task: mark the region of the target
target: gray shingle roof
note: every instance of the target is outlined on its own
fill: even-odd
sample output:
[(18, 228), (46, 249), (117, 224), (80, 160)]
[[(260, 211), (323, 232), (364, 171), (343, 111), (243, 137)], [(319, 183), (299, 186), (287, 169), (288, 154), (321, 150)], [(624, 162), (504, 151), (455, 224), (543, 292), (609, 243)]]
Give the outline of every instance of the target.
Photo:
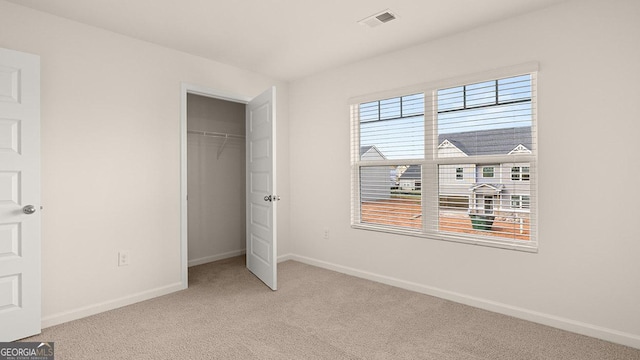
[(439, 134), (439, 144), (446, 140), (450, 142), (466, 154), (470, 156), (479, 155), (486, 155), (497, 154), (506, 155), (519, 145), (522, 144), (528, 149), (532, 149), (532, 144), (531, 127), (515, 127), (511, 128), (484, 130), (466, 132)]
[(400, 179), (421, 179), (421, 166), (419, 165), (410, 165), (399, 178)]

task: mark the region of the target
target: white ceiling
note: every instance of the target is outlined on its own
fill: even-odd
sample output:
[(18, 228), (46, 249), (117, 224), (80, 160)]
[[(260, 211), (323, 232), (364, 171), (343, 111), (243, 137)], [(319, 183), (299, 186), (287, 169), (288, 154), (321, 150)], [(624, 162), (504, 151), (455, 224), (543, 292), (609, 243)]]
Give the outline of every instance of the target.
[[(13, 3), (25, 6), (132, 37), (257, 72), (277, 79), (292, 80), (330, 68), (402, 48), (506, 18), (537, 10), (566, 0), (226, 0), (7, 0)], [(399, 18), (391, 22), (372, 28), (356, 23), (362, 19), (389, 8)]]

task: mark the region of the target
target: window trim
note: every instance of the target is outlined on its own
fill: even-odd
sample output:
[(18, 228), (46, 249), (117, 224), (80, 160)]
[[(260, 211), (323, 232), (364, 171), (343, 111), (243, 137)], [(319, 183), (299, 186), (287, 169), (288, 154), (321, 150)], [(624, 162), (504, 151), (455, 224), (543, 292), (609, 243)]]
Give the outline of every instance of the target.
[[(352, 149), (352, 183), (351, 206), (352, 210), (351, 225), (353, 229), (365, 230), (460, 243), (537, 253), (539, 244), (538, 239), (538, 216), (537, 207), (538, 194), (537, 183), (538, 149), (537, 133), (538, 113), (538, 62), (531, 62), (523, 64), (447, 79), (355, 97), (349, 99), (352, 115), (351, 133)], [(437, 123), (436, 95), (437, 90), (527, 74), (531, 75), (532, 85), (531, 94), (532, 118), (531, 131), (533, 138), (532, 149), (526, 154), (487, 155), (465, 157), (465, 163), (475, 163), (479, 165), (490, 163), (529, 163), (530, 185), (530, 205), (529, 212), (531, 227), (529, 240), (520, 240), (491, 237), (482, 237), (466, 234), (452, 234), (438, 230), (438, 206), (429, 206), (429, 204), (437, 204), (439, 198), (438, 185), (438, 165), (456, 165), (460, 163), (460, 158), (436, 158), (438, 144), (436, 131)], [(357, 113), (359, 104), (394, 97), (400, 97), (417, 93), (425, 93), (425, 160), (399, 160), (367, 162), (367, 165), (387, 165), (391, 162), (400, 162), (410, 165), (422, 165), (423, 172), (422, 183), (422, 210), (423, 228), (419, 231), (375, 224), (363, 224), (358, 221), (360, 209), (359, 199), (354, 200), (354, 194), (358, 193), (359, 185), (357, 181), (361, 164), (359, 164), (359, 121), (353, 121), (353, 111)]]

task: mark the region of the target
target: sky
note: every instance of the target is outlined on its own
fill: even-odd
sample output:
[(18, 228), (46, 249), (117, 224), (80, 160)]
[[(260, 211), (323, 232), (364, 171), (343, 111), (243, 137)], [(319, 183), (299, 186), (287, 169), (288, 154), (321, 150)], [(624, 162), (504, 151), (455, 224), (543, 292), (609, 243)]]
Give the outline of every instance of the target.
[[(531, 75), (523, 75), (514, 77), (437, 90), (437, 122), (436, 129), (439, 134), (505, 128), (532, 126)], [(424, 120), (425, 105), (424, 94), (421, 93), (360, 104), (360, 146), (374, 145), (389, 159), (420, 159), (424, 157), (425, 127)]]

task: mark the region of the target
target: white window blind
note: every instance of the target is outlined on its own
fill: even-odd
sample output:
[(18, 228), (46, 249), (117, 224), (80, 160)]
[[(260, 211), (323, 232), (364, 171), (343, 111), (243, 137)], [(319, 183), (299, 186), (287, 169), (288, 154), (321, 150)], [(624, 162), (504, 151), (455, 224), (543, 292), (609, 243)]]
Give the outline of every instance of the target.
[(418, 231), (422, 230), (422, 200), (421, 193), (422, 173), (419, 161), (424, 160), (424, 94), (412, 94), (411, 95), (396, 97), (358, 104), (352, 107), (354, 122), (354, 168), (355, 186), (352, 216), (355, 223), (364, 224), (381, 227)]
[[(534, 191), (535, 181), (531, 169), (535, 164), (534, 152), (537, 147), (535, 129), (535, 79), (532, 73), (449, 87), (434, 90), (434, 108), (430, 109), (436, 133), (431, 140), (435, 142), (426, 147), (438, 149), (427, 155), (438, 170), (438, 209), (427, 222), (427, 230), (455, 238), (521, 245), (527, 247), (535, 247), (535, 221), (529, 205)], [(456, 169), (461, 167), (471, 174), (461, 185)], [(459, 207), (459, 202), (450, 201), (465, 196), (469, 204), (464, 210)]]
[(361, 102), (352, 104), (352, 223), (355, 227), (485, 245), (529, 250), (537, 248), (536, 183), (537, 152), (536, 113), (536, 71), (513, 74), (506, 71), (504, 75), (481, 80), (457, 83), (452, 80), (448, 86), (424, 86), (424, 92)]

